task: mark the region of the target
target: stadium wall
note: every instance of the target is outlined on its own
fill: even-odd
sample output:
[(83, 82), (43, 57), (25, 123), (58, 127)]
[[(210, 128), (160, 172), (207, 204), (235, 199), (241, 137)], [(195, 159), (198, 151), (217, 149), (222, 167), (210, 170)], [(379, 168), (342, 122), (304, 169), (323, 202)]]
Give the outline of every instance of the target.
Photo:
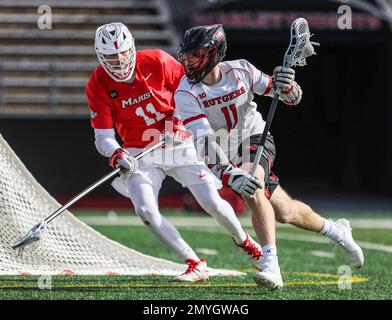
[[(371, 113), (367, 113), (361, 118), (351, 121), (347, 120), (355, 110), (355, 104), (346, 106), (344, 113), (338, 117), (340, 121), (335, 125), (319, 114), (325, 109), (305, 102), (303, 107), (295, 111), (283, 107), (278, 109), (272, 131), (276, 141), (278, 152), (276, 163), (276, 171), (284, 185), (290, 186), (289, 190), (301, 192), (326, 192), (331, 191), (356, 193), (366, 189), (366, 194), (382, 194), (391, 195), (390, 189), (383, 188), (392, 178), (388, 173), (385, 161), (388, 150), (380, 145), (385, 142), (384, 127), (380, 125), (373, 126), (371, 134), (356, 130), (358, 126), (374, 119), (385, 119), (385, 112), (375, 104)], [(0, 122), (0, 132), (36, 178), (53, 196), (63, 199), (76, 194), (111, 170), (106, 161), (96, 150), (94, 144), (94, 135), (88, 119), (22, 119), (2, 118)], [(167, 179), (162, 188), (162, 194), (177, 197), (186, 191), (172, 179)], [(117, 195), (109, 184), (105, 184), (92, 193), (92, 196)]]

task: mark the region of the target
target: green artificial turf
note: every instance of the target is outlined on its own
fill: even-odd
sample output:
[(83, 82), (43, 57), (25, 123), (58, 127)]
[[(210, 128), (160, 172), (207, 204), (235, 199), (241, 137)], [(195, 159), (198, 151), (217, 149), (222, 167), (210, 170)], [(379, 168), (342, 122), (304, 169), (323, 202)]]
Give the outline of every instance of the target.
[[(279, 259), (285, 283), (283, 291), (272, 291), (255, 286), (252, 276), (255, 271), (246, 257), (235, 247), (231, 238), (223, 229), (211, 222), (211, 227), (179, 227), (180, 231), (185, 240), (195, 249), (204, 248), (216, 250), (217, 255), (207, 255), (199, 253), (200, 257), (206, 258), (209, 266), (215, 268), (228, 268), (246, 272), (247, 276), (235, 277), (211, 277), (208, 282), (192, 284), (172, 283), (172, 277), (154, 276), (53, 276), (51, 289), (40, 290), (37, 284), (38, 276), (0, 276), (0, 299), (121, 299), (144, 300), (164, 299), (173, 300), (180, 299), (215, 300), (302, 299), (392, 299), (392, 252), (364, 248), (365, 266), (362, 270), (351, 269), (353, 280), (351, 288), (339, 289), (339, 267), (348, 264), (342, 251), (330, 244), (286, 239), (287, 235), (302, 235), (323, 238), (316, 234), (294, 228), (277, 228)], [(92, 227), (112, 239), (146, 254), (178, 262), (182, 262), (157, 240), (145, 226), (119, 225), (121, 226), (101, 225)], [(392, 229), (355, 229), (353, 234), (358, 241), (368, 242), (392, 246)], [(327, 254), (334, 254), (334, 258), (314, 256), (313, 251), (323, 252)], [(249, 232), (254, 235), (253, 231), (248, 227)]]

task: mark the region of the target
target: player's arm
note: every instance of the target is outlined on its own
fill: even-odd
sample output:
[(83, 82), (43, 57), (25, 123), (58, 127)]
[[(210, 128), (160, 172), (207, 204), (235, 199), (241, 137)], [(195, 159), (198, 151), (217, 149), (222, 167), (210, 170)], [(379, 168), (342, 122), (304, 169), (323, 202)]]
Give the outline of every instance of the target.
[(113, 168), (122, 167), (124, 172), (134, 172), (137, 167), (137, 160), (130, 156), (127, 151), (121, 148), (115, 137), (115, 132), (113, 127), (114, 123), (112, 118), (110, 106), (106, 103), (99, 91), (96, 90), (90, 80), (86, 88), (86, 93), (91, 116), (91, 124), (94, 129), (95, 137), (95, 145), (99, 153), (106, 157), (109, 157), (109, 163)]
[(110, 157), (114, 152), (116, 150), (120, 148), (121, 148), (115, 137), (115, 133), (114, 129), (100, 129), (94, 128), (95, 140), (95, 144), (96, 148), (100, 154), (106, 157)]
[(196, 98), (190, 92), (186, 92), (177, 91), (175, 95), (175, 99), (177, 110), (187, 129), (192, 132), (198, 155), (206, 161), (212, 173), (220, 179), (224, 185), (229, 187), (238, 194), (248, 198), (253, 197), (258, 188), (262, 188), (260, 181), (246, 172), (233, 166), (221, 148), (216, 141), (214, 136), (214, 132), (209, 123), (207, 118), (201, 109)]
[(274, 97), (277, 88), (281, 89), (280, 99), (283, 103), (289, 106), (293, 106), (298, 104), (302, 97), (302, 89), (295, 80), (295, 70), (291, 68), (285, 68), (281, 66), (276, 67), (273, 72), (272, 76), (266, 74), (262, 72), (255, 67), (253, 65), (246, 61), (246, 64), (249, 71), (251, 77), (252, 89), (254, 93), (271, 97)]
[[(176, 113), (181, 120), (187, 130), (188, 130), (192, 133), (198, 157), (204, 160), (205, 158), (206, 145), (206, 141), (212, 141), (214, 136), (214, 132), (210, 125), (207, 117), (202, 110), (196, 97), (193, 93), (187, 90), (180, 87), (175, 93), (174, 97), (176, 108)], [(224, 161), (225, 156), (223, 152), (219, 157)]]

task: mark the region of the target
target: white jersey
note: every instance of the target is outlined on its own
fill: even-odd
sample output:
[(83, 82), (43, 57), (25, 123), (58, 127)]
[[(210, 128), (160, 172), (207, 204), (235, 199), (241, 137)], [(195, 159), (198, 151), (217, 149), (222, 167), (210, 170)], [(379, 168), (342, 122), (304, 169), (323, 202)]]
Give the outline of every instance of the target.
[(254, 93), (261, 95), (266, 95), (272, 91), (272, 77), (263, 73), (246, 60), (238, 60), (221, 62), (219, 65), (222, 75), (221, 81), (213, 85), (206, 85), (201, 82), (196, 84), (191, 84), (186, 77), (183, 77), (175, 94), (175, 100), (176, 108), (187, 129), (191, 130), (196, 139), (207, 134), (213, 134), (218, 135), (221, 139), (220, 146), (230, 159), (236, 154), (241, 141), (252, 135), (262, 133), (265, 123), (261, 115), (257, 110), (257, 104), (253, 101), (254, 97)]

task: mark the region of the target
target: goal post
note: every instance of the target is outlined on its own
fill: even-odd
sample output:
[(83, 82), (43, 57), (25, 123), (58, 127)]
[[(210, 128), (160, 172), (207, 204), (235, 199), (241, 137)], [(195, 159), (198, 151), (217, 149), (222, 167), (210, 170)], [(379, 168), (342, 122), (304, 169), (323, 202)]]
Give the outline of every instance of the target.
[[(39, 245), (34, 245), (26, 247), (21, 255), (17, 255), (11, 246), (12, 242), (27, 232), (31, 227), (45, 218), (48, 214), (61, 206), (36, 180), (0, 134), (0, 275), (17, 275), (21, 274), (42, 275), (55, 275), (67, 273), (82, 275), (106, 275), (110, 274), (129, 275), (177, 275), (185, 271), (186, 266), (175, 262), (146, 255), (122, 245), (104, 236), (73, 216), (68, 210), (50, 224), (43, 240), (39, 241)], [(243, 273), (234, 270), (216, 269), (210, 269), (211, 275), (243, 275)]]

